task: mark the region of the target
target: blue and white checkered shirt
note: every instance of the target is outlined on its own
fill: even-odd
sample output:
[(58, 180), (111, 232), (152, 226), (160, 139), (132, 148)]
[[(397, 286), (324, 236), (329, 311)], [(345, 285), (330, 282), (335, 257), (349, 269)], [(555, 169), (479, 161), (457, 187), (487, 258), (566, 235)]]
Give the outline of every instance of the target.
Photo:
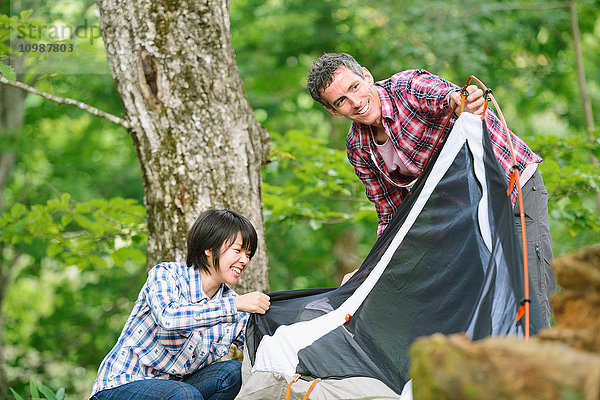
[(202, 287), (199, 271), (192, 267), (188, 267), (181, 263), (170, 262), (159, 264), (149, 271), (149, 276), (139, 295), (132, 311), (116, 344), (101, 363), (97, 377), (92, 389), (91, 396), (102, 390), (113, 388), (134, 381), (153, 378), (176, 379), (192, 373), (224, 356), (233, 342), (241, 349), (244, 339), (244, 329), (248, 319), (248, 313), (237, 312), (234, 297), (238, 295), (230, 288), (223, 283), (212, 299), (207, 296)]

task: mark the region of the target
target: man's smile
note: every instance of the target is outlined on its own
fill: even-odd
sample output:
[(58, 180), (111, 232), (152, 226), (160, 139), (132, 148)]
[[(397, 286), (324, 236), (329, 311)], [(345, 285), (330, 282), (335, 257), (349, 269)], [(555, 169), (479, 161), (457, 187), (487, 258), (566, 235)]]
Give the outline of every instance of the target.
[(364, 107), (363, 107), (355, 113), (357, 114), (355, 115), (360, 115), (364, 114), (369, 111), (370, 107), (370, 100), (368, 99), (367, 98), (367, 102)]

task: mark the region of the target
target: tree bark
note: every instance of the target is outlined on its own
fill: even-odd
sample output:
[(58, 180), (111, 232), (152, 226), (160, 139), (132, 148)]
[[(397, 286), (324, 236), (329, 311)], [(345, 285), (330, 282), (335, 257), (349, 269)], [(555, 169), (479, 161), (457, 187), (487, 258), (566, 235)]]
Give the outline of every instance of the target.
[(133, 2), (122, 0), (97, 0), (101, 29), (110, 67), (122, 100), (141, 166), (148, 219), (148, 268), (162, 261), (185, 260), (187, 231), (201, 211), (212, 207), (233, 209), (248, 217), (253, 223), (259, 235), (259, 247), (250, 267), (240, 279), (236, 288), (240, 292), (268, 289), (267, 262), (261, 201), (261, 184), (260, 169), (269, 154), (269, 135), (256, 121), (243, 91), (230, 38), (229, 1), (209, 0), (144, 0)]

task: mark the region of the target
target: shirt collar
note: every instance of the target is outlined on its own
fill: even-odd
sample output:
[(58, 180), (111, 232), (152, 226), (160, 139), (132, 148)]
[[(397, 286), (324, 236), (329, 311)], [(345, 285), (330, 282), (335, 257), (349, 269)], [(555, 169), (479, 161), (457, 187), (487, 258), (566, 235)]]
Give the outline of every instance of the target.
[(389, 96), (383, 85), (385, 81), (381, 81), (374, 84), (375, 87), (379, 96), (381, 107), (381, 115), (382, 119), (386, 118), (390, 119), (394, 119), (394, 109), (392, 100)]
[[(190, 281), (190, 300), (195, 303), (197, 303), (203, 300), (212, 300), (205, 292), (202, 286), (201, 276), (198, 268), (189, 267)], [(215, 295), (212, 299), (217, 299), (223, 297), (225, 284), (221, 284)]]

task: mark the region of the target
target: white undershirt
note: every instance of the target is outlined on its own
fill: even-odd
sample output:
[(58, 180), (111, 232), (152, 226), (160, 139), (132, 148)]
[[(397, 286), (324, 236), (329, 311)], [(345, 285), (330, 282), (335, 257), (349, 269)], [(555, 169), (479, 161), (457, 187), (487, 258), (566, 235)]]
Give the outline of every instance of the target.
[(531, 163), (533, 164), (528, 164), (523, 171), (520, 176), (520, 187), (522, 188), (533, 175), (535, 172), (537, 168), (538, 163)]
[(383, 159), (387, 167), (390, 172), (396, 170), (401, 174), (407, 176), (414, 176), (414, 174), (409, 171), (398, 155), (390, 139), (388, 139), (384, 144), (379, 144), (375, 141), (376, 147)]

